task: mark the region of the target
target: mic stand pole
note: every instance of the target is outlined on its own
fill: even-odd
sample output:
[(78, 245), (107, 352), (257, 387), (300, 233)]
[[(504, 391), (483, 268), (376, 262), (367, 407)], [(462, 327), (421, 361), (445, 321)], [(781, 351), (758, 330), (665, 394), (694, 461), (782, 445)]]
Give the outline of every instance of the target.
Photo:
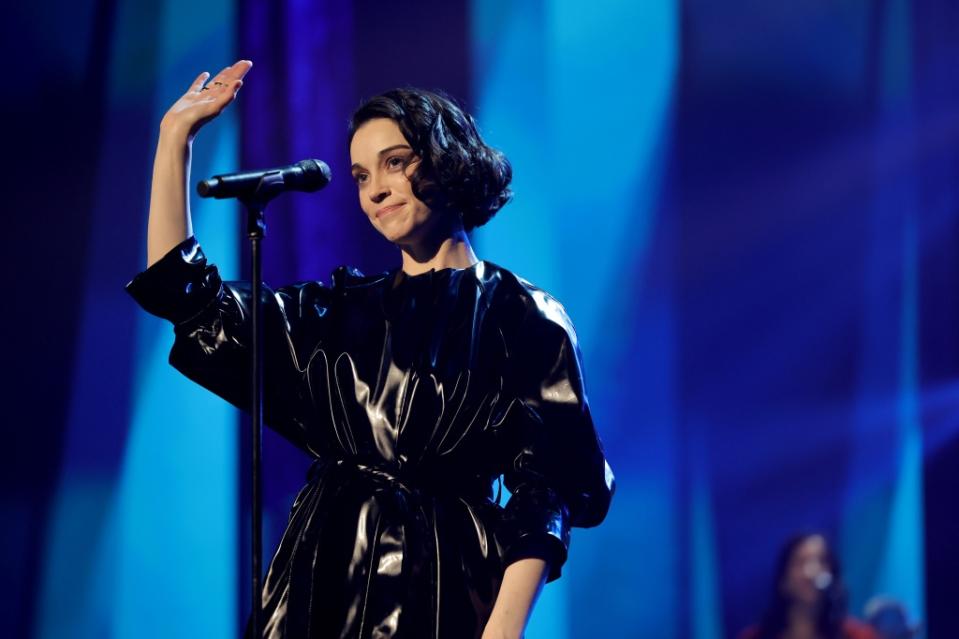
[(252, 338), (252, 398), (251, 402), (252, 432), (251, 468), (252, 476), (252, 601), (251, 620), (254, 639), (261, 639), (263, 635), (262, 602), (262, 576), (262, 501), (261, 448), (263, 405), (263, 345), (262, 340), (264, 320), (261, 295), (262, 287), (262, 266), (261, 241), (265, 235), (266, 225), (264, 212), (267, 203), (282, 191), (284, 182), (282, 173), (276, 172), (263, 175), (252, 198), (240, 198), (247, 211), (247, 235), (250, 241), (251, 256)]

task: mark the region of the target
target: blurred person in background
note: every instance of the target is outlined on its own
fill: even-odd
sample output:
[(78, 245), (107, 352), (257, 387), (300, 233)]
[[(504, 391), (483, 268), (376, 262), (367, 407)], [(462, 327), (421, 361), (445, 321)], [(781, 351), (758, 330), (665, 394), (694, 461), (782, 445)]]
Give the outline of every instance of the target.
[(824, 535), (817, 533), (804, 533), (792, 537), (782, 548), (776, 563), (770, 601), (760, 623), (746, 629), (739, 635), (739, 639), (880, 639), (869, 626), (850, 617), (847, 612), (847, 593), (842, 578), (840, 566)]

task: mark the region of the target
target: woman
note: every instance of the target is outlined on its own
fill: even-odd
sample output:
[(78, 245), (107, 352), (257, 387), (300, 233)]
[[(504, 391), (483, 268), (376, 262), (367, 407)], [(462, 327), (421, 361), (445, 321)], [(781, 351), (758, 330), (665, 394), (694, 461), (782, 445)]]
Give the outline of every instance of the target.
[[(604, 519), (615, 487), (584, 394), (580, 354), (571, 321), (555, 298), (498, 265), (476, 259), (466, 232), (486, 222), (509, 198), (510, 166), (502, 155), (482, 143), (471, 117), (441, 95), (406, 89), (374, 98), (355, 113), (350, 126), (350, 152), (361, 208), (375, 228), (401, 251), (401, 266), (370, 277), (342, 265), (333, 271), (329, 284), (304, 282), (268, 291), (266, 302), (264, 421), (316, 460), (292, 508), (288, 525), (263, 583), (264, 637), (521, 637), (542, 584), (558, 578), (567, 554), (571, 526), (595, 526)], [(208, 82), (203, 73), (163, 118), (155, 165), (148, 230), (148, 268), (127, 285), (128, 291), (146, 310), (173, 322), (176, 336), (169, 362), (185, 375), (243, 409), (248, 406), (249, 283), (223, 282), (192, 235), (187, 194), (191, 143), (200, 127), (233, 102), (252, 63), (241, 60)], [(511, 495), (504, 508), (493, 494), (493, 480), (502, 475)]]
[(772, 598), (761, 623), (742, 632), (739, 639), (877, 639), (868, 626), (847, 616), (847, 595), (838, 563), (823, 535), (816, 533), (804, 533), (789, 539), (781, 550), (776, 564)]

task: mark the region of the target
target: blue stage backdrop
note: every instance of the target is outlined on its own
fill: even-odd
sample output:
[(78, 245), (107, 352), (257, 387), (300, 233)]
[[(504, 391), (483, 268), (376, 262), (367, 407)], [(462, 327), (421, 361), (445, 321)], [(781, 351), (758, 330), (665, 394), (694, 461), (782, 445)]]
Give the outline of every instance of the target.
[[(958, 8), (946, 0), (721, 4), (704, 0), (522, 0), (460, 0), (388, 5), (370, 0), (77, 1), (9, 8), (2, 26), (10, 196), (8, 258), (14, 267), (6, 313), (10, 463), (3, 465), (4, 636), (31, 638), (237, 637), (248, 610), (247, 423), (236, 410), (180, 377), (166, 362), (173, 331), (134, 306), (122, 286), (144, 267), (149, 180), (159, 117), (201, 70), (217, 71), (240, 56), (255, 60), (237, 105), (201, 133), (194, 147), (193, 180), (238, 168), (264, 168), (314, 156), (330, 163), (335, 182), (319, 195), (289, 195), (271, 205), (265, 274), (270, 285), (328, 277), (339, 263), (378, 273), (400, 259), (364, 219), (349, 174), (345, 120), (362, 99), (399, 84), (445, 89), (477, 117), (482, 133), (513, 161), (515, 200), (473, 235), (477, 253), (550, 290), (564, 303), (578, 330), (592, 409), (619, 486), (608, 519), (599, 529), (575, 530), (565, 577), (545, 588), (530, 624), (529, 639), (617, 638), (730, 639), (759, 617), (770, 594), (774, 556), (785, 539), (797, 530), (818, 529), (830, 536), (843, 565), (854, 615), (874, 593), (900, 598), (933, 639), (959, 637), (952, 595), (959, 523), (954, 505), (959, 489), (959, 174)], [(194, 200), (195, 234), (228, 280), (246, 278), (240, 211), (232, 204)], [(270, 432), (266, 439), (266, 558), (278, 539), (308, 460)]]

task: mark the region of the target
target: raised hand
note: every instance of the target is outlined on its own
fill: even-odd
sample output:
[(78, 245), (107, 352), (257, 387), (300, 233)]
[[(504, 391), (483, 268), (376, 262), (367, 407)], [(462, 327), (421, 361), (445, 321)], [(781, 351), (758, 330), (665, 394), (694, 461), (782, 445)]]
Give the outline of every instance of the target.
[(209, 73), (204, 71), (193, 82), (187, 92), (176, 101), (164, 116), (161, 122), (161, 131), (186, 137), (187, 141), (191, 141), (202, 126), (220, 114), (236, 97), (243, 84), (243, 79), (253, 65), (250, 60), (240, 60), (219, 72), (215, 77), (208, 81)]
[(252, 66), (252, 61), (242, 60), (224, 69), (211, 80), (206, 72), (199, 74), (186, 93), (175, 102), (161, 120), (160, 131), (154, 163), (147, 237), (147, 266), (152, 265), (174, 247), (192, 234), (192, 223), (187, 189), (190, 178), (192, 140), (201, 127), (221, 113), (236, 97), (245, 76)]

